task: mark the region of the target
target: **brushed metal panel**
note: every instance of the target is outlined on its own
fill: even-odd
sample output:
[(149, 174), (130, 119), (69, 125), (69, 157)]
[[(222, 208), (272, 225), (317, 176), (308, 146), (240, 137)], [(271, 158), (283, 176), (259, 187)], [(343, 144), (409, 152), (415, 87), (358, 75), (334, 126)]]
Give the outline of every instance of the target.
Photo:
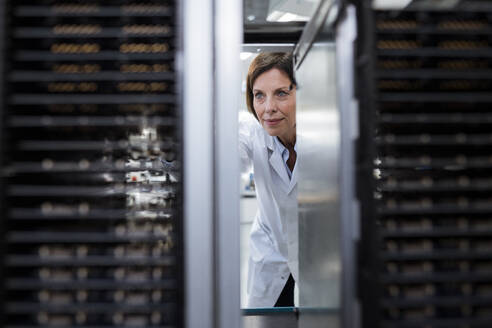
[(336, 48), (333, 40), (318, 40), (314, 44), (296, 73), (299, 86), (297, 102), (297, 114), (299, 173), (298, 185), (299, 213), (299, 273), (300, 308), (340, 309), (341, 262), (340, 253), (340, 214), (339, 181), (340, 131), (340, 116), (337, 104), (336, 71)]
[(243, 313), (242, 320), (242, 328), (270, 328), (274, 327), (289, 328), (298, 328), (298, 311), (294, 308), (286, 308), (269, 308), (249, 309), (248, 313)]
[(355, 7), (351, 5), (346, 8), (345, 14), (338, 24), (336, 33), (337, 73), (337, 91), (341, 125), (340, 179), (341, 254), (342, 262), (341, 291), (341, 325), (345, 328), (355, 328), (360, 327), (360, 311), (356, 293), (356, 251), (355, 246), (359, 236), (359, 204), (356, 196), (355, 183), (355, 142), (359, 136), (358, 125), (358, 102), (355, 95), (354, 84), (354, 44), (357, 32)]
[(242, 27), (241, 20), (242, 14), (241, 1), (214, 0), (214, 39), (215, 43), (214, 60), (215, 64), (214, 105), (214, 112), (215, 125), (214, 129), (215, 145), (214, 154), (215, 158), (214, 171), (215, 207), (214, 205), (215, 229), (214, 233), (215, 247), (215, 312), (217, 317), (215, 323), (216, 328), (227, 328), (240, 327), (240, 281), (239, 242), (240, 238), (239, 205), (239, 181), (237, 173), (239, 168), (237, 112), (231, 109), (239, 108), (239, 98), (237, 92), (227, 91), (230, 87), (239, 85), (240, 77), (240, 62), (238, 55), (241, 49)]
[[(214, 125), (213, 108), (213, 88), (204, 88), (203, 85), (213, 85), (213, 1), (187, 0), (182, 2), (183, 46), (182, 60), (179, 64), (183, 72), (183, 118), (184, 140), (184, 197), (185, 281), (185, 328), (199, 327), (208, 328), (214, 327), (214, 273), (213, 206), (214, 202), (213, 185), (213, 129)], [(199, 53), (192, 49), (200, 49)]]

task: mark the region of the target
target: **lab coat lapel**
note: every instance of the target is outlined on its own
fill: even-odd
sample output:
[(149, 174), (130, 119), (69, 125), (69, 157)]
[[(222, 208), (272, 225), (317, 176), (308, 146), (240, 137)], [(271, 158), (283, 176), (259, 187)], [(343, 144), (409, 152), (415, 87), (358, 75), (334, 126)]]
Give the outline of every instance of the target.
[(297, 183), (297, 169), (298, 165), (299, 157), (297, 157), (295, 165), (293, 171), (291, 175), (291, 179), (290, 179), (287, 191), (288, 195), (291, 192), (296, 185)]
[(277, 174), (281, 179), (283, 183), (281, 185), (284, 191), (288, 192), (290, 181), (288, 176), (286, 170), (285, 164), (283, 163), (283, 159), (280, 152), (277, 147), (274, 147), (272, 143), (271, 147), (272, 148), (268, 147), (269, 148), (271, 152), (269, 160), (270, 165), (271, 165)]

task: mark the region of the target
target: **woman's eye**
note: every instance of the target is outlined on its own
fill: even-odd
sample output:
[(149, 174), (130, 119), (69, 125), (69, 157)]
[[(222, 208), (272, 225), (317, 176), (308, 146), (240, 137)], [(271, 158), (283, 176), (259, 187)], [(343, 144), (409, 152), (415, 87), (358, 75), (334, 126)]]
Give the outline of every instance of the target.
[(283, 97), (288, 95), (288, 93), (284, 91), (279, 91), (277, 94), (278, 96)]
[(259, 100), (263, 98), (263, 94), (261, 93), (257, 93), (254, 95), (255, 99)]

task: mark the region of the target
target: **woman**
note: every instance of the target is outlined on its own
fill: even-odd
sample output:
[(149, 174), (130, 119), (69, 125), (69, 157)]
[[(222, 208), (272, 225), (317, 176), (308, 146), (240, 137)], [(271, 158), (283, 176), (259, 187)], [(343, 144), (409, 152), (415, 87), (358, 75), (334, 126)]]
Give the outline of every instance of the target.
[(296, 83), (293, 73), (292, 55), (287, 53), (261, 53), (253, 60), (248, 71), (246, 97), (248, 109), (256, 120), (240, 120), (239, 142), (241, 161), (244, 170), (253, 165), (258, 205), (258, 209), (250, 236), (250, 253), (248, 279), (248, 306), (253, 307), (294, 306), (294, 280), (297, 280), (298, 264), (296, 159)]

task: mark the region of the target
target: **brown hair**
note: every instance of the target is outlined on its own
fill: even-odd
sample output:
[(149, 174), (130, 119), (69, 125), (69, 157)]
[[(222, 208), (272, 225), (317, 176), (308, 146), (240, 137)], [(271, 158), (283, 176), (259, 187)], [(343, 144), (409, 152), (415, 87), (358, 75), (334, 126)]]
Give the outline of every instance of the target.
[(253, 104), (254, 99), (253, 90), (253, 85), (256, 79), (263, 73), (275, 68), (285, 73), (289, 78), (292, 84), (295, 86), (297, 85), (294, 75), (293, 66), (293, 57), (291, 53), (277, 52), (266, 52), (264, 53), (260, 53), (252, 62), (249, 67), (248, 74), (246, 80), (247, 84), (246, 91), (246, 102), (248, 109), (255, 117), (258, 120)]

